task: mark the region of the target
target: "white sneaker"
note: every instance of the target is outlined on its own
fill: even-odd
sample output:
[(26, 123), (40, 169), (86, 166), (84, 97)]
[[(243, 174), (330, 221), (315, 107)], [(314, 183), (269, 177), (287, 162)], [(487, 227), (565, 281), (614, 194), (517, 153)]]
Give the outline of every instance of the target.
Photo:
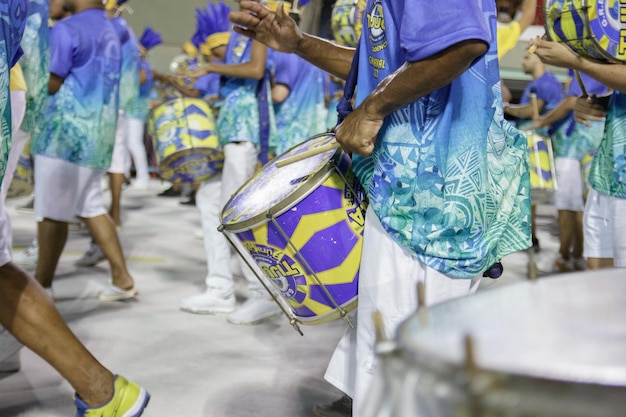
[(30, 246), (26, 248), (21, 252), (17, 252), (13, 254), (12, 259), (14, 263), (24, 267), (34, 267), (37, 265), (38, 257), (38, 243), (36, 239), (34, 239)]
[(18, 341), (4, 328), (0, 327), (0, 372), (15, 372), (19, 371), (21, 366), (19, 353), (23, 345)]
[(180, 301), (180, 308), (181, 310), (197, 314), (221, 314), (234, 312), (236, 305), (236, 300), (233, 294), (227, 295), (220, 294), (217, 290), (209, 289), (207, 291), (201, 294), (185, 298)]
[(97, 265), (100, 262), (106, 259), (105, 255), (103, 253), (97, 244), (91, 243), (90, 247), (81, 258), (74, 262), (76, 266), (89, 267)]
[(241, 307), (234, 312), (228, 315), (227, 320), (230, 324), (247, 325), (253, 325), (272, 318), (280, 314), (281, 312), (280, 308), (276, 302), (270, 298), (266, 297), (251, 297), (243, 303)]

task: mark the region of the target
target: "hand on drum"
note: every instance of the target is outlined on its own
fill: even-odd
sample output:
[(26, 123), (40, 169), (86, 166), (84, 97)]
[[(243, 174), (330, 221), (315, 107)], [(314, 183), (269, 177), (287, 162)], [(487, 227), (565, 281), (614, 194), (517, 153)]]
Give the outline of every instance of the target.
[(289, 17), (280, 4), (275, 13), (271, 11), (256, 1), (251, 1), (243, 0), (239, 2), (241, 10), (229, 12), (229, 20), (235, 24), (234, 29), (238, 33), (243, 34), (266, 45), (271, 48), (286, 53), (293, 53), (297, 48), (303, 37), (302, 33), (296, 24), (294, 20)]
[(366, 106), (362, 104), (347, 116), (342, 123), (335, 128), (336, 139), (341, 145), (344, 151), (367, 157), (372, 153), (375, 143), (377, 139), (377, 135), (383, 123), (383, 118), (371, 115), (365, 110)]
[(536, 38), (529, 41), (530, 48), (536, 46), (534, 49), (534, 53), (546, 64), (567, 68), (575, 69), (579, 68), (582, 58), (574, 53), (573, 51), (566, 46), (560, 43)]
[(189, 78), (194, 79), (199, 78), (211, 72), (210, 68), (210, 64), (206, 64), (202, 66), (201, 66), (196, 69), (190, 70), (185, 70), (178, 72), (177, 72), (176, 76), (180, 79)]
[(592, 95), (588, 97), (578, 97), (574, 110), (574, 117), (575, 121), (589, 127), (591, 127), (590, 121), (602, 121), (606, 115), (607, 108), (607, 104), (604, 97), (600, 98)]

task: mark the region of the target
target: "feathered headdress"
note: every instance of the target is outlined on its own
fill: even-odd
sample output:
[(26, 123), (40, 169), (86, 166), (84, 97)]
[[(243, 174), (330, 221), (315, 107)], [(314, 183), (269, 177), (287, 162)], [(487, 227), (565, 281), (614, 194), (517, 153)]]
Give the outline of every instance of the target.
[(201, 52), (206, 55), (210, 54), (212, 49), (228, 43), (230, 36), (230, 23), (228, 19), (228, 15), (231, 9), (220, 0), (218, 4), (210, 3), (207, 4), (207, 8), (197, 10), (197, 17), (203, 41), (200, 47)]
[(202, 33), (200, 18), (201, 10), (197, 8), (195, 11), (196, 17), (196, 30), (191, 39), (183, 44), (183, 49), (186, 54), (190, 56), (195, 57), (198, 55), (199, 49), (204, 40)]
[(160, 34), (156, 32), (150, 27), (146, 27), (144, 31), (139, 40), (140, 44), (147, 50), (151, 49), (153, 47), (162, 43), (162, 38)]
[(121, 5), (127, 2), (129, 0), (103, 0), (104, 6), (105, 4), (105, 9), (108, 11), (112, 10)]

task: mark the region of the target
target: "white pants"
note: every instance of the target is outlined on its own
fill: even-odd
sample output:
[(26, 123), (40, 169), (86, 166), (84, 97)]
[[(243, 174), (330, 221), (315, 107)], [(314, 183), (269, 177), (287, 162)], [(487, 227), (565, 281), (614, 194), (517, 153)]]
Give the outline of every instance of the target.
[(580, 161), (574, 158), (564, 158), (560, 157), (555, 159), (555, 166), (557, 186), (554, 197), (554, 205), (557, 210), (580, 211), (584, 211), (584, 203), (583, 194), (584, 188)]
[(0, 186), (0, 198), (4, 202), (15, 172), (19, 158), (27, 141), (29, 134), (19, 129), (24, 118), (26, 107), (26, 92), (22, 90), (15, 90), (10, 92), (11, 98), (11, 110), (12, 130), (11, 147), (4, 176)]
[(73, 222), (80, 218), (93, 218), (108, 213), (103, 204), (101, 180), (105, 174), (105, 170), (85, 167), (59, 159), (39, 155), (35, 155), (35, 216), (38, 222), (46, 218), (57, 221), (66, 222)]
[(429, 305), (476, 292), (481, 277), (470, 279), (455, 279), (442, 274), (418, 261), (412, 254), (402, 248), (386, 233), (377, 217), (371, 212), (367, 212), (365, 220), (363, 248), (359, 276), (357, 318), (356, 331), (349, 327), (335, 350), (325, 375), (325, 379), (342, 391), (353, 398), (353, 417), (363, 416), (363, 406), (376, 369), (377, 361), (374, 350), (376, 337), (376, 332), (373, 321), (373, 313), (378, 310), (382, 315), (387, 338), (393, 338), (398, 325), (417, 311), (417, 283), (424, 282), (425, 301)]
[(615, 267), (626, 267), (626, 199), (612, 197), (591, 188), (588, 196), (583, 218), (584, 242), (584, 256), (590, 258), (613, 258)]
[(129, 164), (127, 163), (128, 155), (126, 136), (126, 131), (125, 114), (123, 110), (119, 110), (115, 136), (115, 140), (112, 157), (111, 164), (108, 172), (111, 173), (128, 175), (127, 169), (129, 168)]
[[(208, 270), (207, 276), (205, 280), (207, 288), (220, 291), (226, 295), (234, 293), (234, 285), (231, 267), (231, 245), (223, 234), (217, 230), (221, 222), (221, 213), (224, 206), (241, 185), (253, 175), (257, 160), (257, 150), (253, 144), (249, 142), (225, 144), (224, 151), (225, 158), (223, 172), (202, 183), (196, 194), (196, 204), (201, 214), (201, 220)], [(243, 273), (248, 282), (248, 291), (265, 291), (255, 275), (241, 259)]]
[[(134, 163), (136, 174), (136, 180), (139, 182), (148, 182), (150, 178), (146, 150), (144, 144), (144, 121), (131, 117), (125, 119), (126, 129), (126, 142), (128, 150)], [(130, 172), (131, 159), (127, 157), (127, 167), (126, 172)]]

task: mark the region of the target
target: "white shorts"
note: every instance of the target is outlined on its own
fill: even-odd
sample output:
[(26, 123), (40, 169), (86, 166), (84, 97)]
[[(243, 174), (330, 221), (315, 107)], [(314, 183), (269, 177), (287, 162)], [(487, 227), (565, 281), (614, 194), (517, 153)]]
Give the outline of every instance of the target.
[(557, 210), (584, 211), (584, 206), (583, 193), (584, 187), (582, 179), (581, 165), (579, 160), (572, 158), (559, 158), (555, 158), (555, 165), (557, 188), (554, 195), (554, 205)]
[(591, 188), (587, 201), (583, 218), (584, 236), (584, 255), (588, 258), (613, 258), (615, 267), (626, 267), (626, 199), (612, 197)]
[(129, 157), (126, 139), (126, 131), (125, 114), (121, 109), (118, 113), (118, 119), (116, 128), (115, 139), (111, 163), (108, 173), (124, 174), (127, 174), (129, 164), (127, 161)]
[(84, 167), (59, 159), (36, 155), (35, 160), (35, 215), (38, 222), (46, 218), (58, 221), (73, 222), (80, 218), (92, 218), (108, 213), (103, 204), (102, 195), (101, 179), (105, 174), (105, 170)]
[(368, 211), (365, 217), (364, 240), (359, 274), (357, 320), (356, 330), (348, 329), (339, 343), (332, 357), (324, 378), (340, 390), (353, 398), (353, 416), (362, 416), (367, 395), (376, 372), (377, 360), (375, 353), (375, 329), (373, 321), (373, 311), (379, 311), (383, 315), (384, 328), (389, 338), (393, 337), (398, 325), (415, 313), (417, 306), (417, 282), (424, 282), (425, 304), (430, 305), (472, 293), (476, 291), (481, 278), (469, 279), (456, 279), (445, 275), (425, 265), (395, 242), (385, 230), (373, 211)]

